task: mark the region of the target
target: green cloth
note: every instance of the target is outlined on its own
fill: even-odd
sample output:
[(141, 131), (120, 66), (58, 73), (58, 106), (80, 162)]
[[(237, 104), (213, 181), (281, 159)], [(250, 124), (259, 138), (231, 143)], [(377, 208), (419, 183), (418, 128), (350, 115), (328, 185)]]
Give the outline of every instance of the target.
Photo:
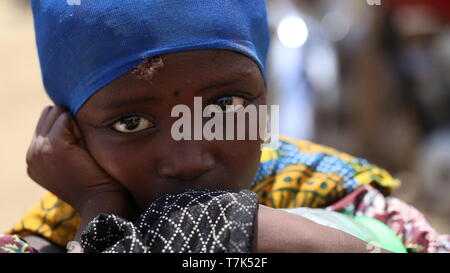
[(353, 217), (340, 213), (324, 209), (300, 208), (293, 209), (284, 209), (285, 211), (299, 215), (319, 224), (340, 230), (356, 237), (368, 243), (367, 248), (370, 251), (377, 252), (377, 248), (378, 246), (389, 251), (397, 253), (405, 253), (407, 252), (401, 241), (389, 227), (380, 221), (366, 216), (357, 216)]

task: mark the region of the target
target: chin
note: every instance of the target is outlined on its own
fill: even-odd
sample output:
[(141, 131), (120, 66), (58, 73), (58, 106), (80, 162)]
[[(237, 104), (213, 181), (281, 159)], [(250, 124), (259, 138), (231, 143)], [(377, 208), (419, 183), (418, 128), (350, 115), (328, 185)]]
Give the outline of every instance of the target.
[[(225, 183), (221, 184), (209, 183), (204, 183), (198, 182), (200, 183), (194, 183), (191, 185), (185, 185), (184, 187), (180, 187), (172, 188), (166, 191), (157, 193), (152, 195), (138, 198), (135, 198), (137, 206), (143, 212), (154, 202), (159, 198), (167, 194), (172, 194), (181, 192), (188, 189), (195, 190), (208, 190), (212, 191), (217, 190), (228, 190), (236, 192), (240, 191), (247, 188), (243, 188), (238, 184), (231, 185)], [(182, 183), (184, 182), (179, 182)]]

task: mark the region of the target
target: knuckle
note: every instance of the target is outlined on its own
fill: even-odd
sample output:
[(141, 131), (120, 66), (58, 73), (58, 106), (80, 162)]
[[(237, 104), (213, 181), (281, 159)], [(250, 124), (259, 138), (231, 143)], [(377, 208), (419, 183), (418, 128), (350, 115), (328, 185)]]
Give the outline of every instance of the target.
[(54, 107), (50, 105), (48, 106), (46, 106), (42, 111), (42, 115), (49, 111)]
[(55, 109), (55, 111), (59, 114), (65, 113), (66, 111), (62, 106), (56, 105), (54, 109)]
[(29, 165), (27, 168), (27, 175), (33, 180), (35, 180), (35, 178), (31, 167)]
[(54, 124), (53, 124), (49, 134), (51, 135), (55, 135), (60, 136), (64, 133), (66, 127), (69, 122), (68, 118), (66, 113), (61, 113), (56, 120)]
[(53, 107), (54, 106), (46, 106), (42, 111), (40, 117), (42, 118), (48, 114), (48, 113), (52, 111)]
[(32, 164), (35, 160), (36, 156), (36, 148), (33, 142), (28, 149), (26, 155), (26, 161), (27, 165), (28, 165)]
[(50, 141), (45, 141), (41, 146), (39, 150), (39, 154), (42, 156), (47, 156), (52, 155), (54, 154), (54, 150), (52, 144), (51, 145)]
[(48, 138), (50, 137), (43, 137), (39, 136), (34, 145), (34, 153), (32, 150), (30, 156), (32, 158), (36, 157), (47, 156), (53, 154), (54, 150), (52, 143), (52, 141)]
[(62, 123), (65, 124), (69, 122), (70, 122), (70, 117), (69, 113), (65, 112), (61, 113), (59, 119), (60, 117), (62, 119)]
[(26, 163), (28, 166), (32, 164), (33, 160), (33, 157), (32, 152), (28, 151), (26, 157)]

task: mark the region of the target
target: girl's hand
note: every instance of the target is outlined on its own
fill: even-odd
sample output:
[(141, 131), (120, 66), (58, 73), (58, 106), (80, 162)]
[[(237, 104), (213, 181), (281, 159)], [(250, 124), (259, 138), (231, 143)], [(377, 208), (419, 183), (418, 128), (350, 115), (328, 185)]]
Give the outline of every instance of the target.
[[(76, 123), (65, 109), (59, 106), (49, 106), (43, 110), (26, 157), (28, 175), (37, 183), (74, 207), (84, 217), (87, 213), (90, 218), (101, 212), (113, 212), (111, 201), (127, 200), (128, 194), (124, 187), (117, 182), (97, 164), (88, 152), (82, 146), (82, 138)], [(107, 211), (92, 211), (96, 207)], [(124, 204), (121, 208), (127, 206)]]

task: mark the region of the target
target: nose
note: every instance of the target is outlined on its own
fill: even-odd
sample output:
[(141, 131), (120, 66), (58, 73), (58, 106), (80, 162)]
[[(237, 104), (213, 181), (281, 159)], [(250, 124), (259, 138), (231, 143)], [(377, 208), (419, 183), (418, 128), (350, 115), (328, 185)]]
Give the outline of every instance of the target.
[(198, 178), (215, 167), (216, 163), (214, 157), (210, 153), (202, 151), (201, 147), (192, 146), (188, 148), (186, 144), (181, 147), (178, 144), (170, 153), (170, 155), (166, 155), (164, 160), (161, 161), (158, 170), (160, 176), (167, 178), (179, 180), (194, 180)]

